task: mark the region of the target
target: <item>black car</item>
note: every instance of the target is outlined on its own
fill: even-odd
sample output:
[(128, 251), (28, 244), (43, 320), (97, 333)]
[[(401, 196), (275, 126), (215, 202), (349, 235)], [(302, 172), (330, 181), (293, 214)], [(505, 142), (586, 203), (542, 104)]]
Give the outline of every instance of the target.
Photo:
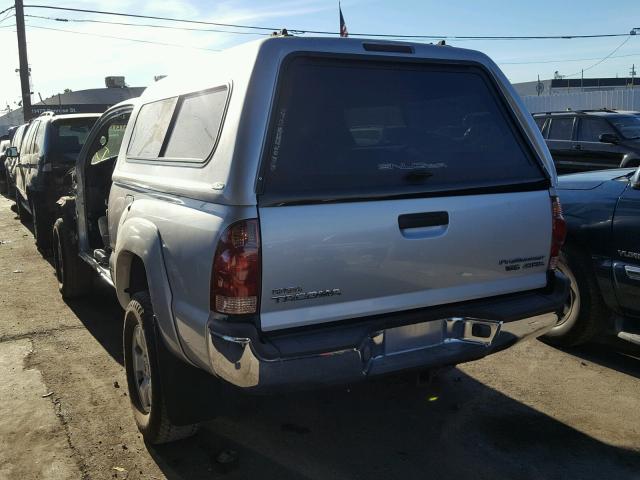
[(96, 113), (57, 115), (52, 112), (47, 112), (32, 120), (25, 132), (19, 150), (13, 146), (7, 150), (7, 157), (15, 157), (15, 194), (18, 213), (21, 219), (32, 217), (36, 244), (41, 251), (48, 253), (51, 242), (51, 233), (57, 201), (67, 190), (63, 180), (67, 172), (74, 167), (76, 158), (91, 128), (100, 114)]
[(632, 112), (618, 112), (609, 110), (551, 112), (533, 115), (546, 141), (559, 173), (570, 173), (615, 168), (636, 167), (640, 165), (640, 117)]
[(566, 304), (563, 317), (547, 335), (547, 339), (552, 343), (571, 346), (586, 342), (598, 334), (609, 331), (626, 340), (640, 344), (640, 168), (608, 170), (560, 176), (558, 190), (568, 228), (568, 234), (558, 268), (571, 280), (571, 295)]

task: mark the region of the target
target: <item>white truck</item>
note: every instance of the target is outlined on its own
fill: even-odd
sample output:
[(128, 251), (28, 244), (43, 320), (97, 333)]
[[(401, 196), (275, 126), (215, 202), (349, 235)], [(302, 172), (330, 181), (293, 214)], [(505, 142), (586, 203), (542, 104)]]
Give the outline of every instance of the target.
[[(349, 382), (400, 371), (429, 369), (477, 359), (553, 328), (567, 296), (567, 280), (554, 270), (566, 228), (555, 192), (557, 174), (539, 129), (498, 67), (482, 53), (444, 46), (352, 39), (282, 37), (242, 45), (216, 55), (194, 73), (170, 76), (149, 87), (140, 98), (107, 110), (90, 134), (78, 161), (74, 194), (60, 199), (60, 217), (54, 228), (56, 270), (63, 296), (84, 294), (94, 272), (113, 285), (125, 313), (124, 352), (131, 402), (139, 429), (151, 444), (191, 435), (202, 411), (183, 403), (201, 397), (212, 376), (253, 393)], [(202, 409), (215, 411), (215, 397)]]

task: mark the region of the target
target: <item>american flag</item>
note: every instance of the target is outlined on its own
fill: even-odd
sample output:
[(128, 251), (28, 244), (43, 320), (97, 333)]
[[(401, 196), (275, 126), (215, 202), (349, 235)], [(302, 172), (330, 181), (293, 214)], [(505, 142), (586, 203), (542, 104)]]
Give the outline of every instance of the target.
[(339, 8), (340, 28), (340, 37), (348, 37), (348, 32), (346, 24), (342, 13), (340, 4), (339, 3)]

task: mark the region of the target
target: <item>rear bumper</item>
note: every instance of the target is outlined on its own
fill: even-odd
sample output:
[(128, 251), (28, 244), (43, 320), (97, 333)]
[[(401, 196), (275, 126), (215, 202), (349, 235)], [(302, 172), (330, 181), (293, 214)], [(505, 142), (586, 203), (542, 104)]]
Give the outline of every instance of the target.
[(256, 392), (267, 392), (353, 382), (374, 376), (414, 369), (424, 369), (456, 364), (478, 359), (509, 347), (522, 340), (542, 335), (556, 324), (568, 292), (568, 281), (558, 272), (550, 280), (550, 287), (543, 291), (529, 292), (372, 318), (277, 333), (267, 336), (260, 334), (253, 325), (220, 321), (212, 316), (209, 322), (209, 362), (214, 374), (239, 387)]

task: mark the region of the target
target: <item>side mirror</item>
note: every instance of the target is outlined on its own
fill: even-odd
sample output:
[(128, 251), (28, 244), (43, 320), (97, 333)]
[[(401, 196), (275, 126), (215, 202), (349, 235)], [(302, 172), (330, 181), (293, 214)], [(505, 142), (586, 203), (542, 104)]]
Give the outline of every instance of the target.
[(6, 150), (6, 157), (9, 158), (14, 158), (18, 157), (18, 152), (17, 147), (13, 146), (12, 147), (8, 147)]
[(617, 134), (609, 133), (604, 133), (599, 136), (599, 141), (603, 143), (619, 144), (620, 139)]

